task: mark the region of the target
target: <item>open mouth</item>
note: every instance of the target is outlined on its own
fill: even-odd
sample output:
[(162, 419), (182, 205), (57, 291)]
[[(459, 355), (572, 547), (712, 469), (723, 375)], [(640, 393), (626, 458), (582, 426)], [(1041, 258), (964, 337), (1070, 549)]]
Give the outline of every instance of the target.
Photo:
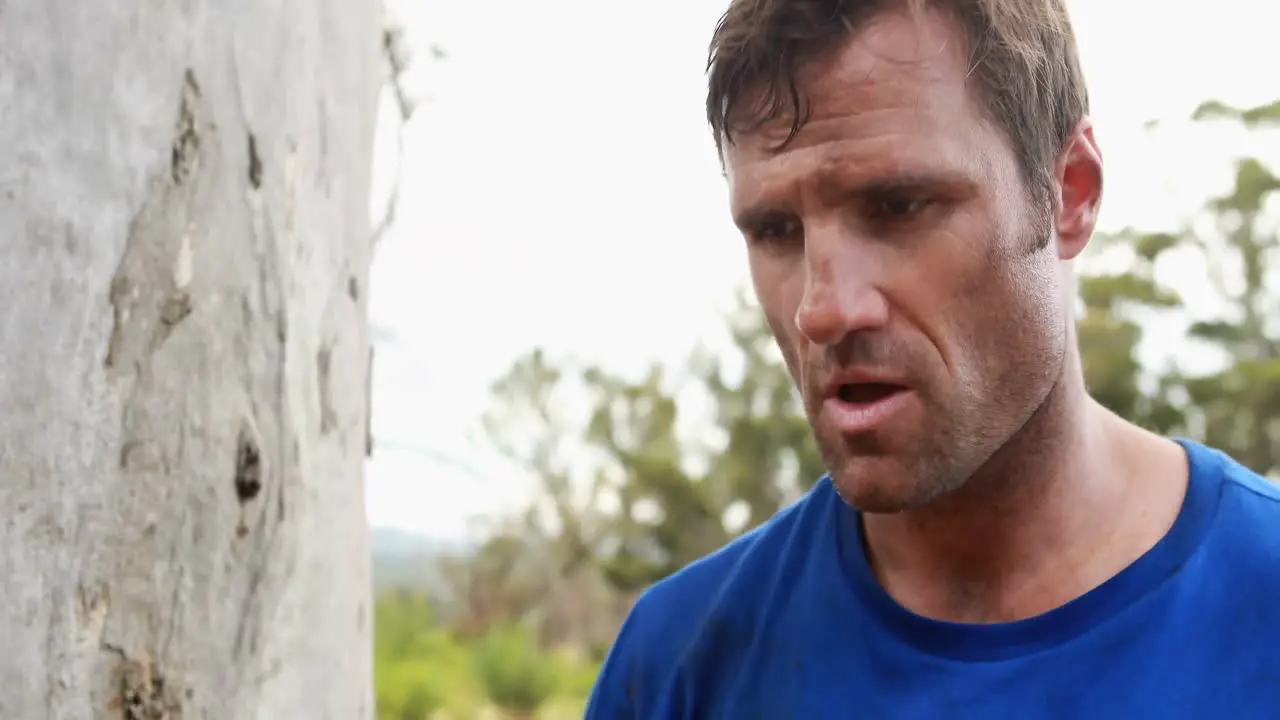
[(903, 386), (885, 383), (847, 383), (839, 387), (838, 398), (843, 402), (856, 405), (868, 405), (875, 404), (907, 389)]

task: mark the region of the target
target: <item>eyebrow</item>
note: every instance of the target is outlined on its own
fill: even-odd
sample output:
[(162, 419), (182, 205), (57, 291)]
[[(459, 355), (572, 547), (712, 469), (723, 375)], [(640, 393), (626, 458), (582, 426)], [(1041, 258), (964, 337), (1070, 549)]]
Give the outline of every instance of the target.
[(753, 229), (772, 223), (794, 219), (796, 213), (775, 209), (760, 208), (762, 209), (748, 209), (734, 215), (734, 224), (741, 230)]
[[(852, 198), (875, 198), (926, 190), (937, 190), (956, 195), (963, 194), (974, 185), (973, 181), (961, 173), (944, 171), (912, 172), (864, 181), (850, 186), (842, 183), (834, 172), (828, 171), (819, 175), (819, 186), (823, 188), (828, 202), (833, 205), (845, 202)], [(796, 214), (778, 205), (772, 206), (763, 202), (760, 207), (749, 207), (734, 215), (734, 222), (740, 228), (758, 227), (763, 224), (794, 218)]]
[(862, 198), (873, 197), (881, 197), (923, 190), (937, 190), (957, 192), (961, 189), (972, 186), (972, 181), (960, 173), (949, 171), (929, 171), (925, 172), (910, 172), (882, 177), (846, 186), (836, 175), (827, 174), (820, 178), (820, 187), (826, 192), (841, 198), (856, 197)]

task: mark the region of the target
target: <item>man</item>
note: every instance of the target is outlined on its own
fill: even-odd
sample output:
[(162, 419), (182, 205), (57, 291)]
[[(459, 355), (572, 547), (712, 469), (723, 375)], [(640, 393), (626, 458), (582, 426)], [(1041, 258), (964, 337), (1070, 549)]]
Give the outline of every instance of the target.
[(1086, 394), (1074, 332), (1072, 261), (1091, 240), (1104, 177), (1071, 28), (1061, 0), (734, 0), (713, 36), (707, 110), (731, 192), (731, 212), (747, 243), (755, 290), (795, 380), (830, 473), (807, 496), (760, 528), (647, 590), (628, 618), (597, 682), (587, 718), (1280, 718), (1280, 492), (1223, 455), (1195, 443), (1158, 438), (1106, 411)]

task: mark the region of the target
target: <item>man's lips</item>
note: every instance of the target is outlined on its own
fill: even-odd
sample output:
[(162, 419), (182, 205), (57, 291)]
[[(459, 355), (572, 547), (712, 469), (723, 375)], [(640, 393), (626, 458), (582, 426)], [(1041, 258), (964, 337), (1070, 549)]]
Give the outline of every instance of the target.
[(843, 402), (858, 405), (868, 405), (885, 399), (892, 394), (906, 390), (904, 386), (889, 383), (875, 382), (867, 383), (850, 383), (842, 385), (838, 388), (835, 397)]
[(821, 415), (825, 422), (843, 435), (857, 435), (873, 431), (902, 411), (911, 400), (914, 394), (904, 382), (897, 378), (887, 375), (862, 372), (846, 372), (835, 375), (827, 385), (822, 404)]
[(836, 398), (853, 403), (868, 403), (877, 401), (894, 392), (908, 389), (907, 384), (902, 378), (886, 373), (878, 373), (867, 371), (850, 370), (837, 373), (831, 377), (825, 386), (823, 395), (824, 399)]

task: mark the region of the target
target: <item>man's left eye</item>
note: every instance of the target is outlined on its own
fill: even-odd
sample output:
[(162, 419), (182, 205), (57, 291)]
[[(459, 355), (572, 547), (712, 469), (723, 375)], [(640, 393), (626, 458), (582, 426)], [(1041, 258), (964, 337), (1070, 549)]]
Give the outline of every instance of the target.
[(915, 195), (904, 195), (900, 196), (889, 196), (881, 198), (877, 201), (875, 210), (877, 215), (882, 219), (889, 220), (910, 218), (918, 214), (928, 206), (929, 202), (927, 197)]

